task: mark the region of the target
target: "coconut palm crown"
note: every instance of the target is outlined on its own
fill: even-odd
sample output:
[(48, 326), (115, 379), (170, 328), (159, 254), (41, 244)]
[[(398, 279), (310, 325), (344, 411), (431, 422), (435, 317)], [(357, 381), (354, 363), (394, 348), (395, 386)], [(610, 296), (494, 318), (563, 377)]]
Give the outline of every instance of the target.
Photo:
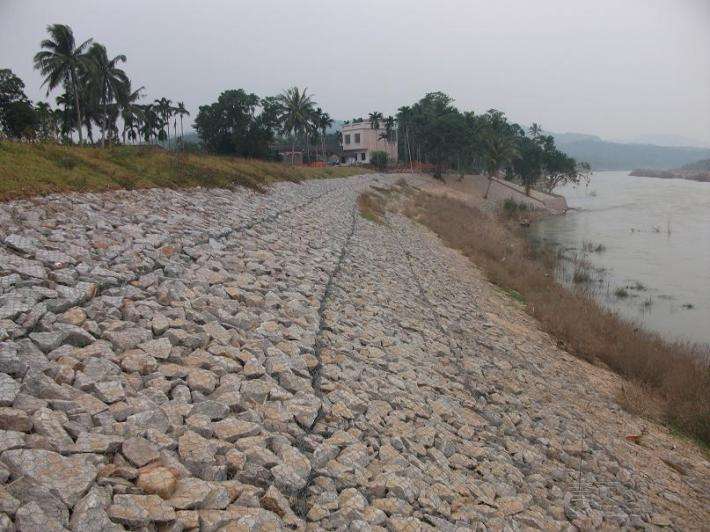
[(69, 26), (61, 24), (54, 24), (46, 27), (50, 38), (41, 41), (42, 50), (35, 55), (34, 60), (35, 69), (39, 70), (44, 78), (43, 86), (47, 85), (47, 95), (59, 85), (63, 85), (67, 92), (73, 94), (76, 113), (78, 134), (80, 143), (83, 143), (81, 106), (80, 102), (79, 77), (86, 64), (85, 52), (93, 40), (89, 39), (77, 46), (73, 32)]

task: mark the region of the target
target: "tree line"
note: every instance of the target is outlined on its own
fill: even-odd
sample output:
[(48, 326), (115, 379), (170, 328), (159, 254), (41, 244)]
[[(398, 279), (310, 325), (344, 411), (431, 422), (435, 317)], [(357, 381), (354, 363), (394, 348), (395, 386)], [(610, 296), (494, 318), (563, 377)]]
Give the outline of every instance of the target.
[(507, 179), (520, 181), (528, 191), (537, 184), (550, 191), (564, 182), (578, 183), (589, 176), (590, 169), (588, 164), (579, 162), (557, 149), (553, 136), (544, 134), (541, 126), (535, 123), (527, 130), (518, 124), (509, 122), (504, 113), (493, 108), (479, 115), (472, 111), (461, 112), (453, 104), (452, 98), (441, 92), (431, 92), (414, 104), (400, 107), (395, 117), (400, 160), (409, 163), (427, 163), (433, 166), (434, 175), (439, 177), (448, 169), (460, 172), (486, 173), (490, 177), (501, 175)]
[[(91, 39), (78, 43), (70, 26), (55, 23), (47, 27), (48, 38), (43, 40), (34, 58), (34, 67), (42, 74), (48, 95), (57, 88), (64, 90), (56, 99), (56, 109), (46, 102), (32, 103), (24, 93), (24, 83), (8, 69), (0, 70), (0, 132), (13, 139), (48, 140), (85, 143), (84, 131), (90, 144), (162, 143), (183, 145), (184, 135), (183, 118), (190, 115), (182, 102), (175, 104), (165, 96), (142, 104), (144, 86), (135, 88), (122, 66), (128, 61), (124, 54), (111, 56), (105, 46)], [(371, 128), (380, 131), (379, 138), (397, 144), (399, 160), (412, 166), (431, 165), (435, 176), (440, 177), (446, 171), (486, 173), (490, 177), (499, 176), (518, 181), (529, 190), (536, 185), (551, 190), (565, 182), (577, 183), (589, 176), (589, 166), (568, 156), (556, 147), (553, 137), (545, 134), (539, 125), (534, 124), (528, 129), (509, 121), (503, 112), (494, 109), (478, 114), (472, 111), (460, 111), (449, 96), (441, 92), (431, 92), (413, 104), (400, 107), (395, 116), (386, 116), (375, 110), (367, 118)], [(243, 89), (222, 91), (215, 103), (200, 106), (193, 125), (205, 150), (212, 153), (268, 159), (278, 159), (278, 144), (294, 164), (297, 149), (303, 152), (303, 161), (327, 160), (328, 153), (340, 152), (342, 143), (341, 132), (327, 133), (335, 122), (316, 102), (308, 90), (292, 87), (275, 96), (260, 97)], [(364, 122), (363, 118), (354, 118), (352, 122)]]
[[(84, 131), (90, 144), (137, 143), (170, 142), (183, 139), (183, 117), (190, 115), (182, 101), (175, 104), (164, 96), (151, 102), (141, 103), (145, 86), (135, 88), (122, 66), (127, 60), (125, 55), (119, 54), (112, 57), (105, 46), (91, 39), (78, 43), (70, 26), (55, 23), (47, 27), (48, 37), (41, 42), (40, 49), (34, 57), (34, 68), (40, 71), (47, 96), (58, 87), (63, 91), (56, 99), (56, 109), (47, 102), (34, 103), (24, 94), (24, 82), (9, 69), (0, 69), (0, 131), (10, 138), (26, 140), (50, 140), (72, 143), (77, 136), (79, 144), (85, 143)], [(94, 138), (95, 127), (101, 138)], [(181, 132), (178, 136), (178, 118)]]
[(278, 95), (261, 98), (242, 89), (229, 90), (222, 92), (213, 104), (200, 106), (194, 125), (205, 149), (215, 153), (262, 158), (275, 158), (279, 156), (273, 148), (275, 143), (290, 144), (290, 161), (293, 165), (297, 146), (303, 151), (305, 160), (316, 158), (326, 159), (327, 130), (333, 125), (333, 118), (319, 107), (307, 90), (292, 87)]

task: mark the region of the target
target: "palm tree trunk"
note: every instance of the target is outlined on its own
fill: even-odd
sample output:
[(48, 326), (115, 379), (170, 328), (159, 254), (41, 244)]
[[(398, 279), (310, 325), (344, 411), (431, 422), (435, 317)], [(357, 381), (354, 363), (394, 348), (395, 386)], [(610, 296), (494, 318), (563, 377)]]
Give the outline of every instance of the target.
[(291, 163), (292, 167), (294, 164), (295, 147), (296, 137), (296, 133), (294, 129), (294, 135), (292, 139), (291, 161)]
[(103, 105), (102, 128), (102, 146), (104, 147), (106, 146), (107, 132), (108, 123), (107, 106), (107, 102), (105, 96), (101, 99), (103, 99)]
[(83, 145), (82, 119), (78, 90), (76, 79), (76, 71), (72, 68), (71, 72), (72, 90), (73, 88), (76, 109), (77, 117), (77, 124), (79, 139), (79, 143)]
[(414, 173), (412, 156), (411, 145), (409, 130), (408, 128), (407, 130), (406, 136), (407, 144), (407, 149), (409, 157), (410, 167), (411, 172)]

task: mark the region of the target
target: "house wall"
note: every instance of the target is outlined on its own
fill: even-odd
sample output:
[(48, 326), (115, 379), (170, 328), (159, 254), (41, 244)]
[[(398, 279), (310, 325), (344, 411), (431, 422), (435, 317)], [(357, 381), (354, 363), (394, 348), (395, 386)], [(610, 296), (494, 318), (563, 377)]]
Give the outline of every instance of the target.
[[(347, 159), (357, 157), (357, 162), (363, 162), (369, 163), (370, 159), (370, 153), (373, 151), (385, 151), (392, 162), (397, 162), (398, 156), (396, 142), (388, 142), (378, 137), (386, 131), (382, 127), (377, 130), (371, 128), (369, 122), (344, 125), (341, 130), (343, 138), (343, 156)], [(359, 155), (365, 151), (366, 157), (363, 161)], [(356, 142), (356, 135), (359, 135), (359, 142)], [(350, 143), (346, 142), (348, 135), (350, 138)]]

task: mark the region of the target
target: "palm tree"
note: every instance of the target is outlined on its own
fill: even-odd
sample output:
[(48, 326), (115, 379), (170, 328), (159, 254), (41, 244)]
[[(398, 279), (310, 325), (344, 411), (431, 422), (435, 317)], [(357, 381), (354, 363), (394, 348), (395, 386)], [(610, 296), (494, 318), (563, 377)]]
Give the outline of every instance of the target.
[(379, 130), (380, 125), (380, 121), (384, 120), (383, 119), (383, 115), (381, 112), (375, 111), (370, 113), (369, 114), (369, 121), (371, 129), (378, 130)]
[(403, 138), (405, 152), (409, 159), (410, 165), (410, 171), (414, 172), (411, 144), (411, 138), (410, 134), (413, 127), (413, 112), (411, 106), (403, 106), (398, 111), (396, 121), (397, 121), (398, 129), (402, 129), (404, 137)]
[(60, 133), (64, 141), (68, 139), (70, 132), (74, 127), (74, 120), (76, 120), (76, 114), (73, 107), (73, 100), (74, 100), (68, 92), (64, 92), (64, 93), (56, 97), (56, 105), (63, 108), (63, 110), (58, 108), (57, 111), (61, 115), (59, 119), (60, 127)]
[(180, 137), (182, 141), (184, 136), (183, 123), (183, 116), (189, 116), (190, 114), (185, 107), (184, 102), (178, 102), (176, 109), (175, 107), (175, 112), (180, 118), (181, 133)]
[(507, 164), (518, 156), (518, 151), (516, 139), (512, 136), (500, 131), (492, 130), (483, 138), (484, 162), (488, 176), (488, 184), (483, 198), (487, 198), (494, 177), (502, 166)]
[(328, 113), (323, 111), (319, 107), (316, 112), (317, 112), (317, 125), (321, 132), (322, 151), (324, 160), (326, 160), (326, 133), (327, 129), (333, 125), (333, 120)]
[(167, 134), (168, 148), (170, 148), (170, 134), (169, 130), (170, 126), (169, 120), (173, 112), (172, 101), (164, 97), (162, 97), (158, 100), (156, 99), (154, 103), (156, 104), (157, 110), (161, 117), (162, 121), (161, 134), (164, 130), (162, 129), (167, 125)]
[(394, 117), (388, 116), (384, 121), (385, 131), (381, 134), (380, 134), (379, 138), (387, 141), (388, 142), (392, 142), (394, 139), (396, 131), (396, 122)]
[(296, 137), (299, 133), (304, 131), (309, 123), (314, 104), (312, 96), (307, 94), (307, 88), (300, 90), (296, 87), (291, 87), (278, 96), (278, 101), (281, 106), (281, 120), (284, 132), (289, 132), (293, 134), (292, 141), (291, 160), (291, 164), (294, 165), (294, 157)]
[(152, 104), (147, 104), (139, 107), (140, 111), (139, 118), (141, 126), (140, 125), (140, 130), (146, 143), (150, 143), (151, 140), (155, 135), (156, 130), (160, 122), (160, 117), (156, 111), (156, 107)]
[(126, 141), (126, 132), (130, 140), (135, 141), (137, 137), (135, 129), (139, 126), (139, 121), (140, 107), (137, 103), (142, 96), (141, 93), (146, 87), (142, 86), (132, 92), (129, 81), (129, 85), (125, 88), (125, 92), (119, 96), (119, 102), (121, 109), (121, 115), (124, 125), (122, 135), (124, 145)]
[(120, 54), (109, 60), (106, 48), (98, 43), (93, 43), (86, 55), (88, 60), (88, 75), (87, 86), (92, 87), (97, 95), (101, 108), (102, 145), (106, 143), (106, 136), (109, 129), (108, 119), (109, 115), (108, 107), (110, 103), (121, 98), (130, 87), (130, 82), (125, 72), (117, 66), (121, 62), (126, 62), (126, 55)]
[(61, 24), (54, 24), (47, 27), (50, 38), (42, 41), (41, 46), (42, 50), (34, 56), (34, 66), (44, 77), (43, 86), (47, 84), (47, 96), (55, 88), (61, 84), (67, 92), (73, 94), (76, 113), (76, 121), (80, 143), (83, 143), (82, 122), (82, 117), (80, 101), (79, 78), (81, 72), (85, 67), (85, 61), (84, 52), (93, 39), (87, 39), (77, 47), (72, 30), (69, 26)]
[(40, 101), (35, 104), (35, 110), (39, 119), (40, 129), (40, 136), (43, 140), (47, 140), (50, 138), (56, 138), (56, 116), (49, 103)]
[(537, 123), (533, 122), (529, 129), (529, 132), (532, 138), (536, 139), (541, 136), (543, 132), (543, 128)]

